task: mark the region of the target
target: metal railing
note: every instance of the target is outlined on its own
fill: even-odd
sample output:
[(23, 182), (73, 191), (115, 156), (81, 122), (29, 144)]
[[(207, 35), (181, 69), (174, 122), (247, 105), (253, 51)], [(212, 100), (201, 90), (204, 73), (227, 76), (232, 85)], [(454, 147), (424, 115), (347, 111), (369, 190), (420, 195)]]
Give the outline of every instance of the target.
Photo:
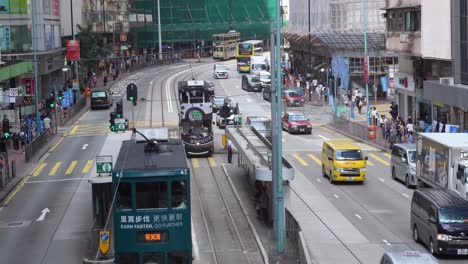
[(384, 132), (380, 126), (377, 126), (375, 132), (375, 139), (370, 139), (370, 129), (365, 125), (355, 122), (349, 120), (344, 118), (335, 116), (336, 115), (330, 115), (330, 125), (341, 132), (355, 137), (361, 140), (366, 141), (370, 141), (383, 147), (387, 147), (390, 146), (389, 142), (385, 140)]
[(28, 162), (32, 159), (32, 157), (56, 135), (56, 130), (53, 126), (51, 128), (44, 130), (44, 132), (36, 138), (29, 144), (25, 147), (25, 161)]
[(286, 237), (293, 243), (293, 247), (297, 249), (298, 259), (298, 263), (305, 264), (312, 264), (314, 263), (311, 258), (309, 254), (307, 246), (301, 229), (299, 223), (295, 219), (293, 215), (289, 212), (287, 208), (285, 208), (285, 217), (286, 233)]
[(86, 96), (85, 98), (80, 99), (77, 104), (74, 105), (66, 109), (61, 109), (57, 111), (57, 119), (59, 126), (63, 126), (86, 106), (87, 102)]

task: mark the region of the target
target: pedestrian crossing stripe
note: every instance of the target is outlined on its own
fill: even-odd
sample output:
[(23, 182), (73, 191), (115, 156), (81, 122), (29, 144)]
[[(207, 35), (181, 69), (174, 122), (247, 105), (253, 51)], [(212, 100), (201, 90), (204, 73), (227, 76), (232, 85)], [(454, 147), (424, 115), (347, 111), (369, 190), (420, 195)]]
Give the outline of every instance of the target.
[(68, 175), (72, 174), (73, 171), (77, 164), (77, 162), (75, 159), (69, 166), (65, 174)]
[(367, 160), (366, 164), (372, 166), (376, 165), (375, 164), (369, 160)]
[(51, 176), (55, 175), (57, 171), (60, 167), (62, 163), (63, 162), (57, 162), (53, 167), (49, 173), (48, 175)]
[(383, 153), (383, 155), (388, 156), (386, 157), (391, 158), (391, 155), (388, 153)]
[(93, 160), (88, 160), (86, 166), (83, 168), (82, 172), (83, 174), (88, 173), (91, 168), (92, 164), (93, 164)]
[(308, 157), (314, 161), (320, 166), (322, 165), (321, 161), (316, 156), (312, 154), (307, 154)]
[(36, 169), (33, 173), (34, 178), (35, 177), (39, 175), (40, 175), (40, 174), (45, 167), (46, 167), (47, 163), (41, 163)]
[(300, 163), (302, 164), (300, 165), (307, 166), (308, 166), (308, 163), (297, 154), (293, 154), (293, 157)]
[(390, 166), (390, 164), (386, 161), (375, 155), (376, 154), (369, 153), (369, 157), (370, 156), (376, 160), (382, 163), (387, 166)]
[(198, 168), (200, 167), (199, 162), (200, 161), (196, 158), (192, 158), (191, 160), (193, 168)]
[(215, 167), (216, 166), (216, 162), (214, 158), (212, 157), (208, 157), (208, 160), (211, 167)]

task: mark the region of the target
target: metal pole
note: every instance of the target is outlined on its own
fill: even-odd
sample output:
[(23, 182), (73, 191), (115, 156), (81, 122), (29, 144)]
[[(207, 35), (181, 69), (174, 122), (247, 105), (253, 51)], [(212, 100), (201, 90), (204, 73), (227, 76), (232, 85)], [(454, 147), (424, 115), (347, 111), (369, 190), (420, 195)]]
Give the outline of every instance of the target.
[(132, 101), (132, 120), (133, 128), (135, 128), (134, 115), (134, 106)]
[(37, 116), (38, 114), (38, 101), (39, 97), (38, 92), (38, 74), (37, 53), (37, 42), (36, 21), (36, 5), (37, 1), (32, 1), (31, 6), (32, 10), (32, 38), (33, 50), (34, 70), (34, 76), (35, 82), (34, 80), (35, 88), (35, 109)]
[(161, 32), (161, 28), (160, 11), (160, 0), (157, 0), (158, 22), (158, 36), (159, 54), (159, 60), (162, 60), (162, 47)]
[(103, 13), (103, 32), (106, 33), (106, 21), (105, 6), (105, 0), (102, 1)]
[[(368, 64), (364, 66), (368, 68), (369, 62), (367, 56), (368, 55), (367, 44), (367, 0), (363, 0), (363, 4), (364, 28), (364, 55), (366, 59), (367, 63)], [(369, 92), (368, 81), (366, 81), (366, 112), (367, 126), (370, 126), (370, 109)], [(368, 76), (369, 74), (369, 69), (368, 71)]]
[[(312, 63), (311, 60), (311, 19), (310, 8), (311, 10), (310, 4), (312, 0), (308, 0), (308, 52), (309, 58), (308, 63), (306, 68), (307, 72), (305, 73), (307, 73), (310, 71)], [(310, 72), (311, 74), (313, 73), (311, 72)]]
[[(277, 125), (277, 134), (276, 143), (274, 140), (272, 144), (277, 144), (278, 163), (274, 165), (278, 166), (277, 167), (278, 174), (273, 176), (278, 181), (277, 188), (277, 208), (277, 251), (280, 253), (284, 253), (285, 240), (284, 233), (284, 210), (283, 197), (282, 174), (282, 126)], [(276, 73), (277, 75), (276, 80), (277, 90), (276, 88), (277, 102), (277, 113), (275, 122), (278, 124), (282, 123), (280, 119), (282, 114), (282, 103), (281, 96), (282, 84), (281, 61), (281, 0), (276, 0), (276, 69)]]
[[(275, 40), (275, 24), (274, 20), (270, 20), (270, 47), (271, 59), (270, 57), (271, 65), (271, 80), (270, 95), (271, 107), (272, 129), (272, 142), (277, 142), (278, 128), (276, 128), (280, 125), (277, 121), (276, 112), (277, 105), (276, 100), (277, 100), (276, 93), (276, 80), (275, 71), (276, 67)], [(277, 168), (278, 156), (277, 144), (272, 144), (272, 166), (271, 166), (273, 178), (272, 183), (272, 194), (273, 202), (272, 200), (273, 216), (273, 222), (274, 230), (276, 233), (277, 227), (277, 194), (276, 192), (278, 183), (277, 178), (273, 176), (277, 174)]]
[[(73, 5), (72, 0), (70, 0), (71, 18), (71, 29), (72, 39), (75, 40), (76, 40), (76, 37), (74, 31), (74, 27), (73, 10)], [(79, 74), (78, 65), (78, 61), (74, 61), (74, 68), (73, 79), (79, 80), (78, 76)], [(79, 96), (79, 93), (78, 94)]]

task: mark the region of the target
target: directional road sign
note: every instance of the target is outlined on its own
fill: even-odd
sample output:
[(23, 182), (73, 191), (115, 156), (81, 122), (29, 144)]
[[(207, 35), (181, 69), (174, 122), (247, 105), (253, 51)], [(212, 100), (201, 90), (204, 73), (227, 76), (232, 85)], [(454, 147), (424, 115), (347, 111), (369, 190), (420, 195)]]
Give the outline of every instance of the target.
[(109, 231), (105, 230), (104, 231), (100, 231), (99, 236), (99, 247), (101, 252), (105, 255), (108, 251), (110, 246), (110, 242)]
[(113, 168), (112, 156), (110, 155), (106, 155), (108, 156), (96, 156), (96, 167), (97, 173), (111, 173)]

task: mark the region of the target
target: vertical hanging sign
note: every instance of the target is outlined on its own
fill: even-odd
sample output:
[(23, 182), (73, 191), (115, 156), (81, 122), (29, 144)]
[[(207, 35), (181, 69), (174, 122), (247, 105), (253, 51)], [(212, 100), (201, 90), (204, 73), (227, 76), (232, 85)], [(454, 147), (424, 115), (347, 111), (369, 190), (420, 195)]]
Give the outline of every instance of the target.
[(363, 76), (364, 74), (363, 78), (365, 83), (367, 83), (369, 80), (369, 60), (368, 56), (364, 56), (363, 63)]
[(76, 61), (80, 60), (80, 44), (79, 40), (68, 40), (66, 45), (67, 47), (67, 59), (69, 60)]

